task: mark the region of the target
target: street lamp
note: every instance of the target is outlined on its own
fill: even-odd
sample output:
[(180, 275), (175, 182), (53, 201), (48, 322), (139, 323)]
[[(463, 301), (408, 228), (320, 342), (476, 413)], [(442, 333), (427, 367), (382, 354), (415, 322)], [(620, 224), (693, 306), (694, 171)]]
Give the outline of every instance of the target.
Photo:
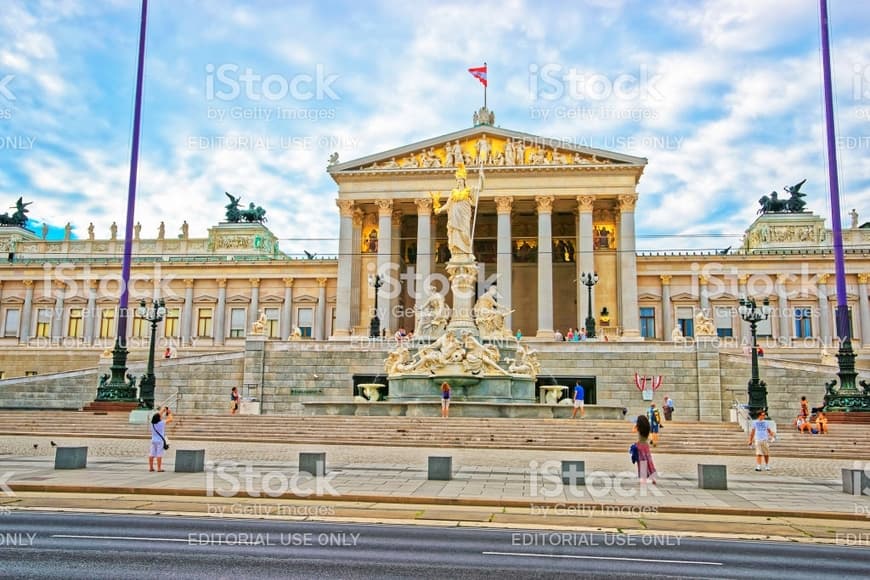
[(384, 280), (382, 276), (376, 274), (368, 276), (369, 284), (375, 289), (374, 300), (374, 309), (373, 316), (370, 323), (370, 338), (378, 338), (380, 335), (380, 321), (378, 315), (378, 297), (379, 289), (384, 285)]
[(595, 338), (595, 320), (592, 313), (592, 287), (600, 280), (596, 272), (589, 273), (584, 271), (581, 275), (581, 282), (587, 287), (588, 293), (588, 312), (585, 324), (587, 338)]
[(758, 322), (768, 319), (772, 311), (767, 298), (764, 299), (762, 305), (758, 306), (754, 298), (748, 298), (744, 296), (739, 299), (739, 314), (744, 321), (749, 322), (752, 340), (752, 356), (751, 360), (752, 370), (752, 376), (748, 384), (748, 405), (751, 418), (756, 418), (759, 411), (767, 411), (767, 394), (766, 383), (760, 380), (758, 362), (757, 327)]
[(166, 312), (164, 300), (162, 298), (153, 300), (150, 307), (146, 306), (146, 301), (142, 298), (137, 312), (139, 317), (151, 323), (151, 335), (149, 349), (149, 355), (146, 375), (140, 380), (140, 407), (148, 409), (153, 409), (156, 383), (156, 379), (154, 373), (154, 362), (157, 324), (164, 319)]

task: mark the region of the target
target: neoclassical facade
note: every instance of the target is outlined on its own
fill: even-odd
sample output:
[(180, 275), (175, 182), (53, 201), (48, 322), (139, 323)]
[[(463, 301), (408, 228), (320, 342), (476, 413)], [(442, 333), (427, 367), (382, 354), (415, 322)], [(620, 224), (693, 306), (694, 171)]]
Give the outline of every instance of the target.
[(448, 291), (443, 267), (449, 258), (445, 217), (434, 212), (433, 197), (444, 197), (454, 185), (456, 167), (461, 163), (467, 165), (469, 185), (481, 189), (474, 224), (474, 251), (480, 267), (478, 293), (495, 283), (502, 303), (513, 311), (507, 324), (527, 336), (551, 340), (556, 330), (582, 326), (588, 307), (586, 288), (577, 282), (582, 272), (597, 272), (600, 280), (592, 295), (592, 309), (606, 331), (628, 338), (640, 336), (634, 214), (639, 180), (647, 163), (645, 159), (587, 148), (567, 146), (560, 142), (487, 125), (478, 126), (329, 167), (329, 172), (338, 185), (340, 240), (338, 255), (338, 289), (334, 337), (339, 338), (367, 332), (375, 301), (370, 279), (376, 273), (386, 280), (377, 299), (381, 324), (391, 330), (414, 327), (413, 307), (421, 291), (433, 283), (439, 291)]

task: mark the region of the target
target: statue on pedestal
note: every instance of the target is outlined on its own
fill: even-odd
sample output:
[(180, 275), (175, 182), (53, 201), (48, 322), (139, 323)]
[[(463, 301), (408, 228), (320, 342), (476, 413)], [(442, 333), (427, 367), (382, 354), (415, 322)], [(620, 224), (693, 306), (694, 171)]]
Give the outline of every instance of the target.
[(441, 206), (440, 197), (436, 192), (432, 194), (434, 214), (438, 214), (446, 211), (448, 218), (447, 226), (448, 234), (448, 247), (451, 253), (451, 260), (473, 260), (473, 251), (471, 227), (473, 210), (475, 203), (475, 196), (471, 189), (466, 185), (467, 172), (464, 164), (460, 164), (456, 171), (456, 187), (451, 192), (445, 204)]
[(267, 322), (267, 318), (263, 309), (260, 309), (260, 314), (258, 319), (253, 323), (251, 333), (253, 335), (260, 336), (264, 336), (266, 333)]

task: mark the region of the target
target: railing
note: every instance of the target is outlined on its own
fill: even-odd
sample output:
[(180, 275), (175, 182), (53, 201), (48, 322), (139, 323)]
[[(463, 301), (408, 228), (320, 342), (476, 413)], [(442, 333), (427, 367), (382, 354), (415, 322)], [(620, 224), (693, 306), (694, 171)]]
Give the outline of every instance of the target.
[(179, 388), (174, 393), (155, 407), (158, 411), (165, 406), (169, 407), (173, 416), (175, 417), (174, 421), (180, 425), (182, 420), (181, 409), (182, 394)]
[(743, 431), (748, 433), (752, 420), (748, 406), (735, 399), (732, 401), (732, 409), (736, 410), (737, 417), (737, 421)]

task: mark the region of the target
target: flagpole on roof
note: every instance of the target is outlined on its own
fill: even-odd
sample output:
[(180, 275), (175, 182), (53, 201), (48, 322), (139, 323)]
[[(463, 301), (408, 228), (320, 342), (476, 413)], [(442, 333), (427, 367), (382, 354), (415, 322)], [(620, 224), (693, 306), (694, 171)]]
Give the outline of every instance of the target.
[[(484, 108), (486, 108), (487, 104), (487, 83), (483, 83), (484, 85)], [(484, 70), (488, 70), (486, 61), (485, 63), (484, 61)]]

